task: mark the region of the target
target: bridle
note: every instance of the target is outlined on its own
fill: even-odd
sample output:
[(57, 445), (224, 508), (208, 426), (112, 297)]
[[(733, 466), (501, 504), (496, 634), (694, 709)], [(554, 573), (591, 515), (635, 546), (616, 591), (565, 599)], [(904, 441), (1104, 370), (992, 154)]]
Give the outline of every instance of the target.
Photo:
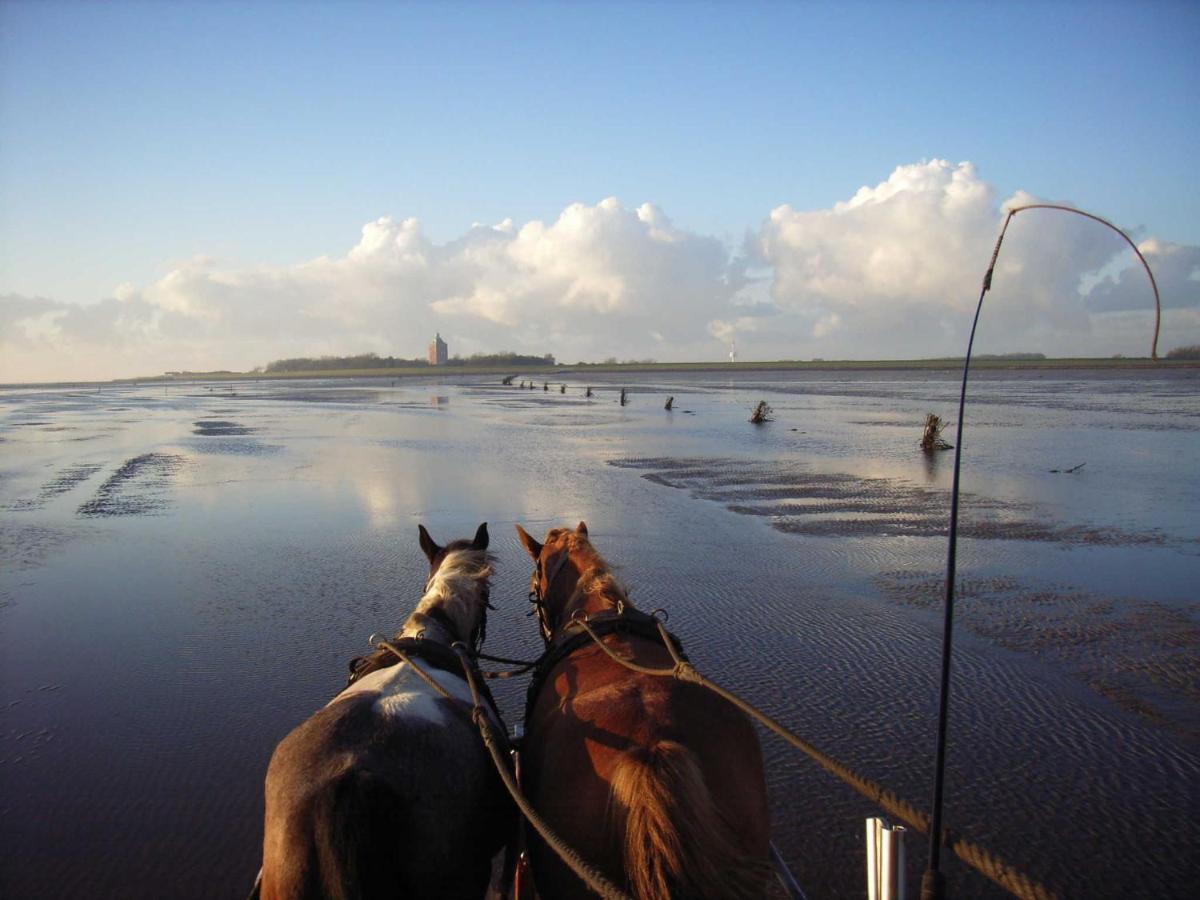
[[(452, 672), (459, 672), (460, 666), (457, 657), (449, 648), (458, 641), (464, 644), (473, 658), (481, 656), (481, 647), (486, 639), (487, 611), (497, 609), (490, 602), (490, 590), (485, 586), (481, 592), (482, 606), (477, 624), (466, 638), (459, 637), (456, 624), (439, 608), (434, 608), (420, 614), (440, 634), (441, 640), (433, 639), (424, 624), (414, 636), (403, 637), (403, 632), (397, 632), (391, 639), (391, 643), (403, 645), (409, 653), (429, 659), (441, 659), (443, 663), (450, 662), (440, 667)], [(351, 684), (372, 671), (393, 665), (399, 660), (394, 651), (384, 646), (388, 641), (380, 634), (372, 634), (368, 642), (376, 649), (376, 653), (351, 659), (349, 664)], [(426, 594), (433, 576), (426, 581)], [(379, 660), (391, 660), (380, 665)], [(451, 653), (447, 658), (445, 650)]]
[[(541, 559), (539, 558), (531, 580), (531, 588), (527, 595), (534, 608), (529, 615), (536, 613), (544, 643), (549, 647), (554, 637), (554, 632), (546, 606), (545, 599), (553, 587), (555, 581), (569, 561), (570, 552), (564, 549), (551, 570), (543, 580)], [(589, 573), (599, 571), (594, 567), (590, 567), (580, 572), (576, 590), (576, 594)], [(624, 601), (618, 599), (613, 606), (618, 616), (624, 615), (626, 608)], [(571, 617), (572, 621), (581, 616), (583, 610), (577, 610)], [(573, 595), (564, 602), (564, 607), (570, 604)], [(582, 618), (587, 619), (587, 615), (583, 613)]]
[(542, 571), (543, 567), (540, 557), (537, 562), (531, 581), (531, 588), (528, 594), (528, 600), (534, 607), (530, 614), (536, 613), (544, 643), (549, 644), (553, 635), (548, 613), (545, 604), (545, 598), (553, 586), (555, 580), (569, 561), (569, 552), (564, 550), (559, 556), (555, 563), (552, 571), (543, 580)]

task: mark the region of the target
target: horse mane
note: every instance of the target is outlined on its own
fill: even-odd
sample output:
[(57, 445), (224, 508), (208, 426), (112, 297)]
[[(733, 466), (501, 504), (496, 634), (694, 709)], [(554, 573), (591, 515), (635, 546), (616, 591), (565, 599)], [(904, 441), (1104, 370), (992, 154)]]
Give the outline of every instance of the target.
[(611, 567), (591, 544), (586, 535), (570, 532), (565, 539), (568, 555), (577, 554), (585, 558), (575, 561), (581, 572), (572, 594), (567, 598), (562, 607), (564, 621), (568, 618), (580, 602), (588, 596), (600, 595), (612, 602), (614, 606), (620, 604), (626, 607), (634, 608), (629, 598), (629, 590), (614, 574)]
[(633, 603), (629, 600), (627, 588), (609, 571), (585, 570), (579, 579), (573, 592), (564, 605), (564, 609), (571, 608), (580, 598), (599, 594), (610, 600), (615, 604), (619, 602), (628, 607), (633, 607)]
[(423, 618), (436, 611), (450, 620), (458, 632), (456, 637), (468, 640), (479, 624), (488, 601), (488, 580), (492, 572), (493, 556), (485, 550), (451, 550), (427, 584), (425, 593), (401, 629), (400, 636), (405, 637), (414, 635), (425, 627)]

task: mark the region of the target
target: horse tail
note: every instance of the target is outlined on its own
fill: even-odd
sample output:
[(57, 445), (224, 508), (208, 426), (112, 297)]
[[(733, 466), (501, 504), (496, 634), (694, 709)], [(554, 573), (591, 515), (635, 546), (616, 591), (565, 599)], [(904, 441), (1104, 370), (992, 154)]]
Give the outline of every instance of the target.
[(318, 870), (322, 888), (321, 895), (332, 900), (351, 900), (358, 897), (387, 895), (396, 889), (395, 858), (403, 825), (398, 808), (400, 800), (385, 782), (368, 770), (352, 769), (339, 776), (322, 792), (313, 809), (313, 831)]
[(624, 865), (629, 884), (638, 900), (668, 900), (672, 897), (717, 898), (762, 898), (768, 869), (765, 860), (759, 860), (739, 844), (733, 830), (720, 813), (692, 751), (674, 740), (661, 740), (649, 747), (626, 752), (617, 762), (610, 782), (615, 807), (624, 813)]

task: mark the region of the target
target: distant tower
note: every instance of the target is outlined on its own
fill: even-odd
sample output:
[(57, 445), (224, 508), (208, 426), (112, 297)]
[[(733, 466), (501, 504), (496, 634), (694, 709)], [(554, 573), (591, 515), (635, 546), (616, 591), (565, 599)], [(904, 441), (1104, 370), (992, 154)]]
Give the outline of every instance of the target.
[(729, 360), (731, 364), (736, 363), (736, 358), (737, 354), (735, 341), (731, 341), (729, 353)]
[(434, 341), (428, 346), (428, 363), (435, 366), (440, 365), (445, 365), (448, 360), (448, 345), (441, 338), (439, 333), (437, 333)]

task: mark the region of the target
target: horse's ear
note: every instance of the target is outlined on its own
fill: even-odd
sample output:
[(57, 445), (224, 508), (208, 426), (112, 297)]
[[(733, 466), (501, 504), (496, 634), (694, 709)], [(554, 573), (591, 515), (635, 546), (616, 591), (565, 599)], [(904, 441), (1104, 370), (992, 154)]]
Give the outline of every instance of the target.
[(442, 550), (431, 537), (423, 525), (419, 524), (419, 543), (422, 551), (431, 564), (434, 559)]
[(586, 537), (588, 534), (588, 530), (585, 522), (580, 521), (577, 527), (576, 532), (578, 534)]
[(520, 541), (530, 556), (536, 561), (538, 560), (542, 551), (543, 545), (530, 536), (519, 524), (515, 525)]
[(479, 526), (472, 544), (472, 549), (477, 551), (486, 550), (489, 543), (489, 536), (486, 521)]

